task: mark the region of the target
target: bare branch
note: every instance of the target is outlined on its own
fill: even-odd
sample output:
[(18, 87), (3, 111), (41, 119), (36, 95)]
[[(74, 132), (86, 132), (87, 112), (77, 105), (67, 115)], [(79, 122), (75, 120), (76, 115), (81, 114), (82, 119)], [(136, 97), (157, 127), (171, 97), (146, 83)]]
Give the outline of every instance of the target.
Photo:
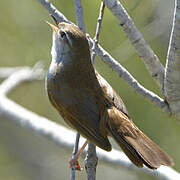
[(53, 15), (58, 22), (64, 22), (71, 23), (66, 17), (53, 6), (49, 1), (50, 0), (37, 0), (42, 4), (43, 8), (44, 6), (45, 8), (49, 13), (51, 15)]
[(126, 35), (129, 39), (131, 43), (135, 48), (139, 56), (144, 62), (146, 66), (152, 77), (156, 80), (162, 90), (163, 87), (164, 75), (164, 68), (158, 58), (150, 47), (144, 39), (142, 35), (138, 30), (132, 20), (129, 16), (126, 11), (123, 7), (118, 0), (105, 0), (105, 4), (107, 7), (117, 19), (119, 23)]
[(168, 102), (170, 106), (171, 110), (175, 116), (179, 119), (180, 119), (180, 0), (176, 0), (175, 3), (175, 7), (173, 23), (172, 29), (169, 46), (166, 64), (165, 73), (164, 89), (164, 93), (165, 97)]
[[(162, 109), (162, 111), (163, 111), (170, 115), (170, 111), (168, 105), (165, 101), (155, 94), (147, 89), (146, 89), (139, 83), (138, 82), (133, 76), (112, 57), (99, 45), (98, 45), (95, 50), (96, 52), (102, 60), (106, 63), (122, 78), (139, 94), (150, 101), (152, 103)], [(90, 46), (92, 47), (93, 43), (93, 40), (89, 39)]]
[(96, 155), (96, 146), (94, 144), (90, 143), (88, 143), (88, 148), (87, 155), (85, 161), (85, 165), (86, 171), (88, 176), (87, 177), (88, 180), (95, 180), (96, 178), (96, 168), (98, 161), (98, 157)]
[(156, 170), (152, 170), (145, 167), (141, 168), (138, 168), (131, 163), (129, 163), (129, 159), (127, 157), (124, 153), (113, 149), (111, 152), (107, 152), (102, 150), (98, 148), (97, 149), (97, 153), (99, 160), (112, 166), (112, 165), (117, 168), (118, 167), (122, 167), (127, 168), (136, 172), (141, 172), (143, 171), (148, 174), (151, 175), (155, 176), (157, 179), (164, 180), (176, 180), (180, 178), (180, 173), (176, 171), (171, 168), (166, 166), (162, 166)]
[(36, 79), (40, 79), (44, 78), (44, 71), (41, 63), (39, 62), (37, 63), (36, 63), (33, 69), (28, 68), (30, 67), (20, 68), (20, 70), (13, 74), (7, 79), (2, 82), (0, 86), (0, 94), (2, 95), (6, 95), (14, 88), (21, 83), (25, 81), (31, 81)]
[[(162, 110), (170, 115), (171, 114), (168, 106), (166, 102), (162, 99), (152, 92), (146, 89), (141, 85), (138, 82), (128, 71), (124, 68), (114, 59), (113, 59), (100, 45), (96, 47), (96, 54), (103, 60), (108, 63), (113, 70), (119, 74), (119, 76), (123, 78), (135, 91), (136, 92), (147, 99), (155, 105), (162, 109)], [(57, 14), (52, 14), (54, 17), (54, 15), (59, 16), (61, 16), (57, 18), (63, 20), (63, 18), (65, 18), (64, 21), (68, 19), (61, 13), (57, 13), (58, 11), (53, 5), (53, 11), (52, 9), (52, 5), (50, 5), (45, 8), (49, 7), (47, 8), (48, 12), (52, 12), (53, 13), (54, 8), (56, 13)], [(164, 67), (163, 70), (163, 74), (162, 72), (162, 68), (160, 68), (158, 72), (157, 71), (158, 75), (157, 77), (158, 77), (160, 81), (164, 78), (161, 78), (164, 73)], [(92, 48), (93, 44), (93, 40), (87, 35), (89, 42), (90, 47)], [(157, 67), (161, 67), (162, 66), (157, 65)], [(158, 64), (158, 61), (156, 61), (157, 63)], [(111, 1), (114, 2), (114, 0)], [(44, 5), (43, 2), (42, 5)], [(152, 63), (154, 62), (153, 60)], [(42, 1), (44, 0), (40, 0)], [(154, 69), (156, 69), (155, 67)]]
[(1, 67), (0, 70), (0, 79), (4, 79), (7, 78), (14, 73), (22, 69), (26, 68), (28, 67)]
[[(166, 22), (169, 17), (169, 14), (165, 14), (165, 15), (155, 19), (151, 22), (141, 29), (141, 32), (147, 37), (147, 41), (150, 42), (151, 42), (158, 37), (163, 34), (167, 30), (167, 26), (168, 26)], [(112, 54), (115, 54), (120, 60), (122, 62), (126, 61), (126, 60), (131, 58), (136, 52), (133, 46), (129, 43), (129, 39), (128, 39), (124, 41), (119, 45), (121, 46), (115, 47), (115, 48), (112, 52)]]
[(76, 12), (77, 24), (78, 26), (85, 35), (86, 30), (85, 32), (84, 18), (82, 17), (84, 17), (83, 14), (83, 10), (81, 2), (81, 0), (74, 0), (75, 8)]

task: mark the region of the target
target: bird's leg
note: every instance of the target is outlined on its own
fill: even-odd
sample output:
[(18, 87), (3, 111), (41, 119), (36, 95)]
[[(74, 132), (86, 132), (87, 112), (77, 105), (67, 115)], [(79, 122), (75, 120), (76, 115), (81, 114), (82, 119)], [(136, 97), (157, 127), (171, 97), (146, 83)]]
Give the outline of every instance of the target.
[(81, 169), (81, 168), (79, 164), (78, 159), (82, 153), (88, 143), (88, 141), (87, 139), (83, 145), (75, 155), (76, 156), (72, 157), (69, 161), (69, 165), (71, 165), (68, 167), (72, 168), (72, 166), (75, 166), (75, 169), (80, 171)]

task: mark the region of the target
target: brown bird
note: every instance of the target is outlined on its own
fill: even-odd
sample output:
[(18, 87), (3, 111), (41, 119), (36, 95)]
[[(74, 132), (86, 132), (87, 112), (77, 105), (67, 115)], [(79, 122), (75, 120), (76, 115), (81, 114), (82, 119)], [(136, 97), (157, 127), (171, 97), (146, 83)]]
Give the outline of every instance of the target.
[(143, 167), (143, 164), (152, 169), (156, 169), (162, 165), (171, 166), (173, 165), (173, 160), (140, 130), (138, 128), (133, 122), (123, 102), (119, 96), (107, 82), (94, 68), (91, 62), (90, 53), (88, 42), (86, 37), (79, 28), (74, 25), (65, 23), (59, 23), (57, 27), (49, 23), (50, 26), (53, 30), (53, 40), (51, 53), (52, 55), (52, 61), (46, 79), (46, 86), (49, 98), (53, 106), (57, 109), (60, 114), (69, 125), (90, 141), (99, 147), (107, 151), (111, 151), (112, 148), (107, 136), (112, 136), (131, 161), (138, 167)]

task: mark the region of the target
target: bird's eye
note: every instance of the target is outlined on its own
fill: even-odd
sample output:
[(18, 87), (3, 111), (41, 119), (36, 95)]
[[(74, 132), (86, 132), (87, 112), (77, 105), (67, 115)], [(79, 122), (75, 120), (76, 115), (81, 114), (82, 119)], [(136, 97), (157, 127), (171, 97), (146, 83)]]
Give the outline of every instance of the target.
[(65, 37), (66, 35), (67, 34), (63, 31), (61, 31), (60, 34), (61, 38)]

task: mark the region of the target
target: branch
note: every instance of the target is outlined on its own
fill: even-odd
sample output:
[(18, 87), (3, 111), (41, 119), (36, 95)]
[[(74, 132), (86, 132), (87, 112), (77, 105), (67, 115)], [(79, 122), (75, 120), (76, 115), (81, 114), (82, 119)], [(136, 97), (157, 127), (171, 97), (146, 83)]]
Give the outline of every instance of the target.
[[(73, 148), (74, 142), (74, 138), (76, 134), (72, 131), (66, 128), (56, 124), (56, 123), (29, 111), (23, 107), (19, 105), (7, 98), (4, 94), (0, 93), (0, 116), (7, 119), (17, 123), (17, 125), (21, 126), (23, 128), (30, 130), (30, 132), (35, 133), (42, 136), (47, 138), (59, 145), (65, 149), (70, 150)], [(137, 168), (128, 160), (124, 153), (113, 150), (110, 152), (106, 152), (98, 148), (97, 149), (97, 153), (100, 160), (107, 163), (117, 167), (121, 166), (127, 168), (137, 171), (142, 170)], [(141, 169), (144, 171), (144, 172), (154, 176), (156, 176), (160, 179), (165, 180), (175, 180), (180, 179), (180, 174), (174, 170), (168, 167), (162, 167), (157, 170), (153, 171), (152, 171), (146, 168)], [(21, 74), (17, 73), (13, 74), (12, 77), (16, 74), (19, 74), (19, 77), (16, 75), (17, 79), (14, 79), (15, 81), (20, 82), (32, 80), (33, 74), (31, 73), (32, 77), (30, 75), (29, 78), (24, 79), (22, 72)], [(82, 145), (84, 141), (83, 137), (80, 142), (80, 145)], [(33, 72), (31, 71), (33, 70), (27, 69), (26, 73), (27, 73)], [(35, 77), (38, 79), (39, 77), (40, 76)], [(19, 84), (17, 83), (15, 82), (15, 84)], [(11, 77), (8, 78), (11, 79)]]
[[(99, 46), (95, 48), (96, 52), (96, 53), (99, 57), (110, 65), (113, 70), (119, 74), (119, 76), (123, 78), (135, 91), (136, 92), (147, 99), (151, 102), (169, 115), (171, 115), (171, 113), (168, 106), (166, 102), (158, 96), (152, 92), (146, 89), (140, 84), (138, 82), (131, 74), (114, 59), (99, 45)], [(47, 6), (44, 7), (48, 10), (49, 14), (50, 13), (58, 19), (59, 19), (62, 21), (66, 21), (70, 23), (72, 22), (68, 21), (66, 17), (56, 9), (55, 8), (50, 2), (45, 1), (45, 0), (37, 0), (40, 1), (42, 5), (44, 6), (44, 4)], [(93, 44), (93, 40), (87, 35), (89, 42), (90, 47), (92, 48)], [(159, 69), (158, 74), (159, 79), (162, 79), (160, 78), (162, 75), (162, 69)], [(46, 5), (48, 2), (49, 5)], [(44, 1), (47, 3), (43, 3)], [(114, 0), (111, 1), (114, 2)], [(55, 12), (55, 14), (52, 13)], [(156, 56), (155, 60), (157, 58)], [(159, 67), (158, 64), (157, 67)], [(164, 68), (163, 71), (164, 73)], [(155, 67), (154, 69), (156, 69)], [(58, 16), (60, 17), (57, 17)]]
[(130, 164), (129, 160), (126, 155), (122, 152), (112, 149), (112, 151), (111, 152), (107, 152), (102, 150), (98, 148), (97, 149), (97, 153), (99, 160), (110, 165), (116, 167), (114, 168), (123, 167), (132, 170), (136, 172), (142, 172), (142, 171), (147, 174), (154, 176), (158, 179), (161, 180), (176, 180), (180, 178), (180, 173), (176, 171), (171, 168), (166, 166), (162, 166), (156, 170), (152, 170), (145, 167), (141, 168), (139, 168), (135, 166), (131, 163)]
[(164, 74), (164, 68), (160, 61), (153, 51), (144, 39), (141, 33), (139, 32), (134, 23), (118, 0), (105, 0), (105, 4), (107, 7), (117, 19), (119, 23), (119, 24), (123, 29), (123, 30), (136, 50), (139, 56), (144, 62), (147, 68), (151, 75), (157, 82), (161, 89), (163, 88)]
[(95, 180), (96, 178), (96, 169), (98, 161), (98, 158), (96, 154), (96, 146), (90, 142), (89, 144), (88, 142), (88, 148), (87, 155), (85, 161), (85, 166), (87, 174), (87, 179), (90, 180)]
[(26, 68), (28, 67), (1, 67), (0, 70), (0, 79), (4, 79), (7, 78), (14, 73), (22, 69)]
[[(102, 60), (106, 63), (122, 78), (132, 87), (135, 91), (136, 92), (142, 96), (147, 99), (152, 103), (158, 107), (163, 111), (170, 115), (171, 114), (167, 103), (165, 101), (155, 94), (147, 89), (144, 88), (129, 72), (122, 66), (112, 57), (99, 45), (98, 45), (95, 50), (96, 52)], [(89, 37), (89, 41), (91, 48), (93, 44), (93, 39), (92, 41)]]
[[(145, 26), (141, 29), (142, 34), (147, 37), (147, 41), (150, 42), (152, 41), (164, 33), (167, 29), (167, 25), (166, 21), (168, 17), (169, 19), (169, 14), (167, 14), (165, 15), (155, 19), (151, 22)], [(126, 60), (131, 58), (135, 53), (134, 47), (129, 43), (129, 39), (128, 39), (124, 41), (112, 51), (111, 50), (111, 53), (117, 55), (115, 56), (122, 60), (120, 61), (122, 62), (126, 61)]]
[(44, 78), (44, 72), (42, 64), (40, 62), (36, 63), (32, 69), (28, 68), (30, 67), (19, 68), (19, 70), (16, 69), (16, 72), (15, 69), (11, 71), (15, 71), (15, 73), (11, 74), (10, 72), (9, 75), (10, 75), (8, 79), (7, 79), (1, 83), (0, 88), (0, 95), (4, 95), (4, 96), (8, 94), (11, 90), (21, 83), (25, 81), (31, 81), (36, 79), (40, 79), (39, 80)]
[(49, 13), (51, 15), (53, 15), (58, 22), (64, 22), (71, 23), (66, 17), (53, 6), (49, 1), (50, 0), (37, 0), (42, 4), (43, 8), (44, 6), (45, 8)]
[(165, 97), (168, 102), (173, 113), (176, 117), (180, 119), (180, 0), (175, 0), (175, 6), (173, 22), (172, 30), (170, 40), (167, 58), (165, 72), (164, 91), (164, 93)]
[(78, 26), (85, 35), (86, 30), (85, 32), (84, 18), (82, 17), (84, 17), (83, 14), (83, 10), (81, 2), (81, 0), (74, 0), (75, 7), (76, 13), (77, 24)]

